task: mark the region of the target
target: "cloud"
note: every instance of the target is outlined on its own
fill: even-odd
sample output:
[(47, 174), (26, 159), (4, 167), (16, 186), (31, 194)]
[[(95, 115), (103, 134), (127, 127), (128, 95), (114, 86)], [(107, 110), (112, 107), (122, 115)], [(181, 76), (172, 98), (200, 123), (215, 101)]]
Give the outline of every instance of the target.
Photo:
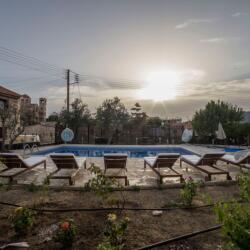
[(232, 17), (237, 17), (246, 16), (249, 14), (245, 12), (237, 12), (233, 14), (232, 13)]
[(217, 20), (215, 19), (189, 19), (187, 20), (182, 23), (176, 25), (175, 28), (177, 29), (181, 29), (185, 28), (194, 24), (207, 23), (211, 23)]
[(200, 42), (203, 43), (221, 43), (227, 41), (225, 38), (213, 37), (215, 38), (201, 39)]
[(236, 63), (235, 61), (232, 65), (232, 68), (235, 69), (240, 69), (244, 68), (249, 67), (250, 63), (250, 61), (237, 61)]
[(206, 97), (210, 99), (226, 99), (230, 100), (231, 98), (240, 100), (249, 98), (250, 84), (250, 78), (245, 78), (247, 79), (238, 79), (227, 81), (221, 81), (202, 83), (191, 84), (190, 89), (191, 86), (192, 91), (188, 92), (188, 96), (185, 91), (185, 98), (200, 99), (204, 99), (202, 98)]
[(200, 42), (203, 43), (211, 43), (216, 44), (223, 43), (231, 41), (237, 41), (242, 39), (239, 37), (214, 37), (212, 38), (200, 39)]

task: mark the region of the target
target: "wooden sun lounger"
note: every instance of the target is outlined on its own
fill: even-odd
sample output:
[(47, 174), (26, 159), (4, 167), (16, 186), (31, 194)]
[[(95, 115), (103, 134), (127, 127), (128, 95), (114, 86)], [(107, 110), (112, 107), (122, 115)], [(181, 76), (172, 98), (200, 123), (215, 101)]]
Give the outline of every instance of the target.
[[(212, 174), (213, 175), (225, 175), (227, 176), (227, 180), (231, 180), (232, 179), (228, 171), (223, 170), (215, 166), (217, 161), (220, 160), (224, 153), (210, 153), (206, 154), (202, 155), (204, 156), (190, 155), (182, 155), (180, 159), (180, 165), (182, 168), (182, 162), (184, 162), (199, 170), (207, 175), (205, 178), (206, 181), (211, 181)], [(210, 171), (209, 168), (216, 170), (217, 171)], [(186, 168), (186, 171), (188, 171), (188, 168)]]
[(241, 168), (245, 168), (249, 170), (250, 168), (250, 167), (247, 167), (246, 164), (250, 164), (250, 152), (247, 152), (244, 156), (239, 158), (240, 159), (235, 159), (235, 155), (231, 154), (225, 154), (220, 160), (227, 163), (228, 164), (230, 164), (238, 166)]
[(36, 156), (32, 156), (26, 159), (24, 159), (17, 154), (13, 153), (0, 153), (0, 162), (2, 162), (7, 168), (3, 169), (5, 170), (0, 171), (0, 177), (9, 179), (9, 182), (13, 182), (14, 178), (19, 175), (34, 168), (34, 167), (38, 166), (42, 164), (44, 165), (44, 168), (46, 168), (46, 157)]
[(69, 185), (74, 185), (76, 176), (83, 165), (86, 170), (86, 158), (82, 157), (75, 157), (74, 154), (68, 153), (53, 153), (55, 154), (50, 154), (50, 157), (54, 163), (57, 167), (57, 170), (56, 170), (49, 175), (49, 179), (66, 179), (69, 181)]
[[(104, 154), (104, 167), (105, 167), (104, 171), (105, 175), (109, 178), (116, 179), (124, 179), (126, 187), (128, 184), (129, 186), (129, 182), (126, 174), (124, 173), (127, 172), (126, 164), (127, 162), (127, 154), (123, 154), (115, 153), (113, 154)], [(122, 175), (120, 172), (117, 174), (108, 174), (106, 173), (108, 169), (117, 169), (124, 170), (124, 172)]]
[[(159, 178), (159, 181), (161, 185), (163, 182), (163, 178), (179, 177), (180, 178), (180, 182), (183, 182), (184, 180), (182, 174), (181, 174), (172, 168), (180, 156), (180, 154), (172, 153), (166, 153), (162, 154), (158, 154), (156, 157), (145, 157), (144, 160), (144, 170), (145, 170), (147, 165), (156, 173)], [(160, 172), (160, 168), (166, 168), (170, 169), (173, 173), (174, 174), (163, 174)]]

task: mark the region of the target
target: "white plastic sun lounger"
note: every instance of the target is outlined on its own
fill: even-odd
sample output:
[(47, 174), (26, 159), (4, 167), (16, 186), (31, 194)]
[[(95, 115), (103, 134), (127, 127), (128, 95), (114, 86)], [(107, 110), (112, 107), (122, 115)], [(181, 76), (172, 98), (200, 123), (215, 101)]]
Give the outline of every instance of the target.
[(72, 185), (75, 183), (75, 178), (78, 173), (79, 173), (80, 168), (84, 167), (86, 170), (86, 158), (84, 157), (75, 157), (74, 154), (70, 153), (53, 153), (49, 155), (52, 160), (58, 169), (56, 170), (49, 175), (49, 179), (65, 179), (69, 180), (69, 184)]
[[(164, 178), (179, 177), (181, 183), (183, 180), (183, 176), (175, 170), (173, 168), (174, 165), (177, 160), (180, 156), (180, 154), (172, 153), (161, 153), (154, 157), (144, 157), (144, 168), (145, 170), (147, 165), (156, 173), (159, 178), (160, 183), (162, 184)], [(161, 172), (160, 169), (161, 168), (167, 168), (171, 170), (172, 174), (168, 173), (166, 174)]]
[(250, 167), (249, 167), (245, 165), (250, 164), (250, 152), (249, 150), (244, 151), (246, 150), (231, 154), (226, 154), (220, 159), (228, 164), (230, 164), (238, 166), (242, 168), (250, 169)]
[[(220, 175), (224, 174), (227, 176), (227, 180), (231, 180), (231, 175), (230, 177), (229, 172), (221, 169), (216, 166), (215, 166), (217, 161), (221, 159), (224, 154), (225, 153), (218, 153), (214, 152), (216, 153), (208, 153), (201, 156), (195, 155), (182, 155), (180, 159), (180, 165), (182, 168), (182, 162), (184, 162), (189, 165), (208, 175), (205, 178), (205, 180), (211, 181), (211, 176), (214, 175)], [(213, 169), (216, 171), (211, 171), (208, 169)], [(186, 166), (186, 170), (188, 171), (188, 169)]]
[(9, 179), (9, 182), (12, 182), (15, 176), (20, 175), (20, 174), (29, 170), (33, 169), (33, 168), (42, 164), (44, 165), (44, 168), (46, 168), (46, 157), (38, 156), (32, 156), (26, 159), (23, 159), (22, 157), (15, 153), (0, 153), (0, 162), (8, 168), (6, 168), (0, 172), (0, 177)]

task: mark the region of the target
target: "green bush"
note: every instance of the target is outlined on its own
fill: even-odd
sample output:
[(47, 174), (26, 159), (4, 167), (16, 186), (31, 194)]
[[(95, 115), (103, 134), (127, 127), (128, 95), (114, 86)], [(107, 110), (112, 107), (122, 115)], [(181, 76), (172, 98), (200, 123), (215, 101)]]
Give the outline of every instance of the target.
[(27, 208), (20, 207), (16, 209), (15, 209), (14, 213), (10, 216), (10, 219), (16, 233), (16, 234), (20, 235), (24, 235), (25, 234), (33, 227), (35, 220), (35, 212)]
[(107, 199), (111, 191), (113, 190), (114, 180), (111, 179), (105, 176), (103, 172), (99, 167), (92, 164), (90, 168), (87, 170), (90, 170), (91, 173), (95, 175), (95, 177), (91, 179), (85, 184), (84, 189), (87, 190), (91, 190), (95, 192), (97, 196), (101, 197), (103, 200)]
[(190, 176), (189, 178), (185, 180), (183, 190), (182, 188), (180, 194), (184, 205), (187, 206), (191, 206), (193, 199), (197, 192), (197, 190), (198, 184), (194, 182), (192, 178)]
[(220, 203), (216, 204), (215, 209), (215, 211), (217, 215), (220, 222), (223, 223), (223, 231), (225, 235), (229, 236), (230, 239), (232, 244), (240, 249), (245, 250), (249, 249), (250, 243), (250, 208), (249, 204), (240, 204), (236, 202), (232, 203), (223, 203), (225, 204)]
[(128, 226), (129, 218), (126, 217), (120, 220), (117, 220), (117, 218), (116, 214), (109, 214), (106, 223), (104, 231), (104, 238), (103, 242), (98, 245), (97, 250), (123, 250), (125, 246), (124, 245), (124, 235), (126, 231)]
[(60, 223), (58, 230), (55, 237), (55, 241), (59, 242), (65, 247), (71, 247), (74, 241), (77, 234), (77, 228), (73, 220), (71, 219), (67, 219)]
[(244, 250), (249, 249), (250, 243), (250, 203), (249, 205), (250, 197), (250, 173), (242, 173), (237, 177), (240, 191), (240, 195), (244, 203), (240, 203), (235, 201), (228, 203), (223, 204), (221, 203), (216, 204), (215, 208), (215, 212), (220, 222), (223, 223), (223, 230), (224, 234), (228, 236), (230, 240), (229, 244), (235, 248), (238, 248)]
[(35, 185), (34, 183), (30, 183), (27, 187), (27, 191), (32, 192), (36, 192), (40, 191), (40, 187)]
[(240, 195), (242, 199), (246, 201), (250, 201), (250, 174), (249, 172), (245, 173), (242, 172), (242, 173), (237, 176), (237, 178), (240, 190)]

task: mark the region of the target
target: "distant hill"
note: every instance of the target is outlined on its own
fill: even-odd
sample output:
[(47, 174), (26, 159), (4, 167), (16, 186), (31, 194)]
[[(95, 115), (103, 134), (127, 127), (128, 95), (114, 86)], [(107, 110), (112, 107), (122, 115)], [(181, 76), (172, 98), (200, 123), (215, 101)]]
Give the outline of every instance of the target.
[(250, 111), (246, 111), (245, 113), (244, 111), (244, 118), (243, 122), (250, 123)]

